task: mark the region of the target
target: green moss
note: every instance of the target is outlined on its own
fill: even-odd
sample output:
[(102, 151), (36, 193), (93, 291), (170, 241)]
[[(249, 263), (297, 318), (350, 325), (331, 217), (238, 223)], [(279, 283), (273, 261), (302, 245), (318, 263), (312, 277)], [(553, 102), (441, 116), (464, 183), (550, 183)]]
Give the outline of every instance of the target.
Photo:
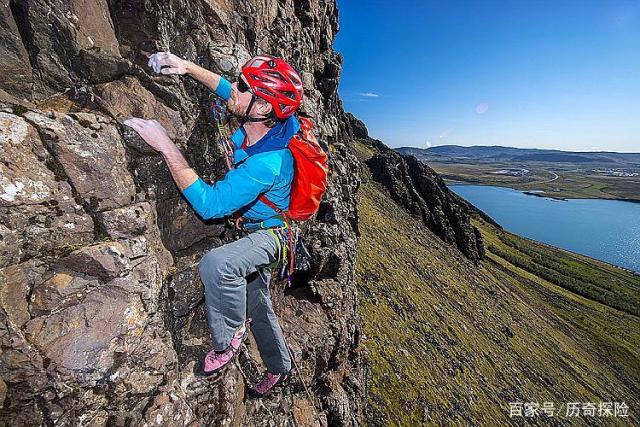
[[(608, 264), (591, 259), (511, 234), (505, 231), (501, 231), (497, 235), (498, 239), (487, 246), (488, 250), (513, 264), (526, 270), (538, 276), (578, 294), (634, 315), (640, 315), (640, 279), (632, 273)], [(484, 230), (485, 234), (489, 232), (489, 227), (479, 227)]]
[(16, 115), (20, 116), (24, 114), (29, 111), (26, 107), (22, 105), (16, 104), (17, 105), (13, 105), (13, 113)]
[(51, 157), (46, 160), (45, 164), (48, 169), (54, 174), (54, 179), (57, 181), (64, 181), (69, 180), (65, 170), (61, 163), (52, 157)]
[(58, 258), (67, 257), (65, 256), (71, 255), (69, 254), (84, 246), (81, 244), (67, 244), (57, 248), (54, 250), (53, 255)]

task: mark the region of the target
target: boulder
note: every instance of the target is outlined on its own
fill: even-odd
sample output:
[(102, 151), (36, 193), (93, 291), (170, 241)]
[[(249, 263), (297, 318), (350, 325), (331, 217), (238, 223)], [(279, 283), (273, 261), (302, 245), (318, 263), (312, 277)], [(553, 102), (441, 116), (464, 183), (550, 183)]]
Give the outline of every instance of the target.
[(0, 180), (0, 213), (2, 217), (0, 224), (0, 268), (31, 257), (59, 252), (66, 247), (88, 243), (93, 239), (94, 229), (93, 221), (81, 205), (76, 202), (71, 186), (65, 181), (64, 170), (43, 146), (36, 129), (19, 116), (0, 112), (0, 127), (4, 130), (0, 135)]
[(0, 57), (4, 59), (0, 63), (0, 89), (19, 98), (23, 98), (30, 99), (33, 82), (33, 73), (30, 62), (28, 53), (24, 46), (15, 20), (11, 10), (9, 0), (2, 0), (0, 3), (0, 28)]
[[(185, 127), (178, 112), (166, 106), (161, 102), (149, 91), (143, 87), (137, 79), (126, 77), (122, 79), (96, 86), (95, 90), (99, 98), (100, 105), (114, 118), (122, 118), (137, 117), (145, 119), (155, 119), (166, 129), (170, 138), (176, 142), (185, 142), (187, 137)], [(138, 144), (135, 148), (146, 153), (156, 153), (142, 141), (144, 145)]]

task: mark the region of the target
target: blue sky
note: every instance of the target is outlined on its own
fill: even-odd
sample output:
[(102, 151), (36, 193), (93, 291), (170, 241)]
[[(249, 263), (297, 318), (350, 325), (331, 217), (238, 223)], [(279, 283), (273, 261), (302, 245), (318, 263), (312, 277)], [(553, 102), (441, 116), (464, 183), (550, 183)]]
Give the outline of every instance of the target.
[(586, 151), (640, 152), (640, 0), (558, 1), (529, 0), (495, 1), (455, 0), (425, 1), (411, 0), (377, 1), (338, 0), (341, 27), (334, 46), (345, 58), (339, 90), (345, 108), (365, 122), (371, 135), (392, 147), (407, 146), (425, 147), (445, 144), (472, 145), (494, 145)]

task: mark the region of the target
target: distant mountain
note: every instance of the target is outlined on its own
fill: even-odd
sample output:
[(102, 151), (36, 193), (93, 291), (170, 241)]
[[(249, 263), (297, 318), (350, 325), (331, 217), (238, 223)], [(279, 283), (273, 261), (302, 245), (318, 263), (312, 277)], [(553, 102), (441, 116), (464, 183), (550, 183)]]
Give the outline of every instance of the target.
[(466, 147), (455, 145), (444, 145), (425, 149), (413, 147), (402, 147), (395, 150), (401, 154), (412, 155), (422, 160), (443, 161), (441, 162), (451, 161), (468, 160), (484, 162), (527, 161), (531, 162), (572, 163), (606, 163), (636, 165), (640, 165), (640, 153), (594, 152), (577, 152), (541, 149), (530, 149), (496, 146), (476, 146)]
[(589, 157), (578, 155), (569, 154), (561, 153), (539, 153), (535, 154), (530, 154), (522, 156), (515, 157), (515, 159), (523, 161), (531, 161), (554, 162), (562, 162), (573, 163), (577, 162), (581, 163), (586, 162), (599, 162), (600, 159), (593, 157)]

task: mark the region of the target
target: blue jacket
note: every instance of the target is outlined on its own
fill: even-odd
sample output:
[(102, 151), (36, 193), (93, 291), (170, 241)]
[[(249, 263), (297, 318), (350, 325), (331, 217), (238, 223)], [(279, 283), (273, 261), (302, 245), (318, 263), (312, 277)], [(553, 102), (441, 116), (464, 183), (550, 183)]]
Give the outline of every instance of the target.
[[(278, 123), (260, 140), (246, 149), (241, 148), (246, 133), (242, 127), (238, 128), (231, 137), (234, 147), (234, 166), (224, 177), (213, 185), (206, 184), (200, 177), (182, 192), (195, 211), (204, 219), (221, 218), (240, 211), (245, 219), (244, 226), (250, 229), (265, 228), (283, 225), (282, 221), (274, 210), (259, 200), (258, 197), (263, 194), (280, 209), (286, 210), (289, 204), (291, 183), (294, 170), (293, 156), (287, 147), (290, 139), (301, 129), (296, 117), (292, 116), (284, 121)], [(231, 92), (231, 84), (222, 77), (215, 93), (225, 100), (229, 99)]]

